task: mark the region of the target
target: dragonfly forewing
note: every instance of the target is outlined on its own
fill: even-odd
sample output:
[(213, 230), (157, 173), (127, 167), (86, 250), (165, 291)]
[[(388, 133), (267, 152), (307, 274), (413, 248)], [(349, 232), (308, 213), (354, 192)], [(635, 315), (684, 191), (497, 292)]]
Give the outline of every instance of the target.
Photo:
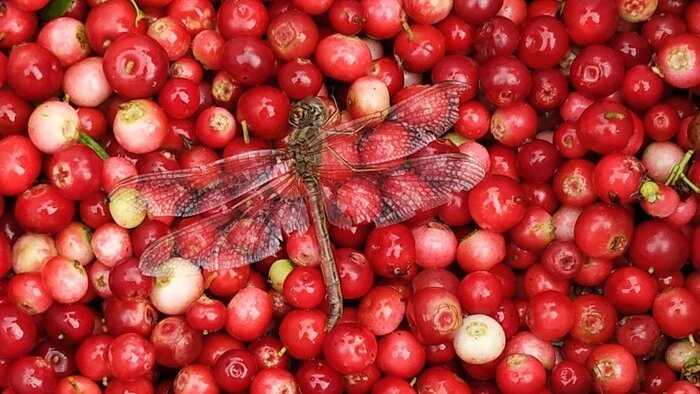
[(296, 230), (306, 231), (309, 225), (309, 216), (306, 207), (303, 193), (296, 178), (288, 174), (271, 181), (258, 190), (247, 196), (231, 208), (200, 220), (159, 239), (149, 246), (140, 258), (140, 269), (144, 275), (160, 277), (169, 275), (164, 269), (168, 267), (164, 262), (177, 258), (183, 258), (204, 269), (211, 271), (226, 268), (233, 268), (252, 263), (274, 254), (281, 249), (284, 236)]
[[(188, 217), (216, 208), (260, 187), (268, 182), (289, 172), (289, 165), (284, 159), (284, 150), (260, 150), (229, 157), (214, 162), (206, 166), (173, 171), (149, 173), (127, 178), (120, 182), (111, 194), (110, 199), (119, 196), (120, 202), (135, 212), (146, 210), (153, 216), (165, 216)], [(132, 188), (137, 193), (119, 193)]]

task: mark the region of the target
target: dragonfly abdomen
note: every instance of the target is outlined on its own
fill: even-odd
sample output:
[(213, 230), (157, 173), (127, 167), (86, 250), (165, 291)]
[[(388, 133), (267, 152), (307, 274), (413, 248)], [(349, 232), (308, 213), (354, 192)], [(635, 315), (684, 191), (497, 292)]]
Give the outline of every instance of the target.
[(326, 289), (326, 295), (330, 308), (326, 329), (328, 331), (335, 325), (342, 315), (342, 295), (340, 287), (339, 277), (332, 252), (331, 243), (326, 218), (326, 211), (322, 195), (321, 183), (319, 178), (308, 173), (304, 178), (305, 194), (305, 198), (307, 205), (307, 209), (311, 217), (319, 246), (321, 258), (321, 268)]

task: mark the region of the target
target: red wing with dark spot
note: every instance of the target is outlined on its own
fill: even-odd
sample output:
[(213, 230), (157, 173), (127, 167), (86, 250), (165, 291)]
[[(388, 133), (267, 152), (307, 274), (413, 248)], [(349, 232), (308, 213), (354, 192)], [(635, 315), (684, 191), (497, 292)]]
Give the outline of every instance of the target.
[[(470, 156), (457, 153), (410, 158), (395, 166), (377, 170), (372, 166), (359, 166), (355, 177), (342, 180), (331, 178), (322, 178), (323, 189), (328, 221), (336, 226), (347, 228), (359, 224), (373, 223), (379, 227), (401, 222), (422, 211), (445, 204), (455, 192), (470, 189), (484, 177), (485, 171), (480, 162)], [(350, 183), (353, 187), (345, 187)]]
[[(323, 172), (329, 173), (339, 168), (338, 163), (344, 163), (353, 166), (385, 163), (413, 154), (449, 130), (458, 118), (458, 109), (460, 96), (469, 87), (465, 83), (456, 81), (446, 81), (426, 88), (415, 95), (398, 103), (384, 111), (347, 122), (324, 131), (325, 137), (323, 149)], [(366, 126), (383, 118), (383, 122), (373, 127)]]
[(127, 178), (117, 185), (118, 189), (132, 188), (139, 192), (121, 200), (136, 211), (147, 209), (152, 216), (169, 216), (186, 217), (214, 209), (247, 193), (288, 172), (290, 166), (283, 160), (284, 150), (259, 150), (222, 159), (203, 167), (164, 172), (149, 173)]
[(160, 277), (168, 275), (163, 270), (165, 262), (174, 257), (181, 257), (206, 270), (237, 267), (255, 262), (274, 254), (281, 249), (283, 238), (295, 230), (305, 231), (309, 226), (309, 218), (301, 187), (293, 176), (286, 175), (271, 181), (256, 192), (245, 198), (230, 209), (202, 219), (170, 234), (154, 242), (140, 257), (140, 269), (144, 275)]

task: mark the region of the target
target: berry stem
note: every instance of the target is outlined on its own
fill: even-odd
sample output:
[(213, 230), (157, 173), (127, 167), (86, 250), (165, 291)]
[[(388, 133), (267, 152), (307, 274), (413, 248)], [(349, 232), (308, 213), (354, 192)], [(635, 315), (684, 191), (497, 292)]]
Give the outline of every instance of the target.
[(609, 111), (604, 114), (605, 119), (609, 120), (612, 119), (619, 120), (623, 120), (625, 119), (625, 115), (623, 113), (614, 111)]
[(278, 354), (277, 352), (278, 357), (282, 357), (287, 351), (287, 350), (286, 346), (283, 346), (278, 352)]
[(94, 151), (103, 161), (109, 158), (109, 155), (104, 148), (91, 137), (87, 134), (83, 132), (80, 132), (79, 139), (80, 143), (88, 147)]
[(247, 144), (250, 143), (250, 138), (248, 126), (247, 122), (244, 120), (242, 120), (241, 123), (243, 136), (244, 142), (245, 143)]
[(145, 18), (145, 14), (144, 13), (140, 8), (135, 0), (130, 0), (130, 1), (136, 12), (137, 16), (135, 21), (135, 25), (139, 25), (138, 24), (141, 20)]
[(402, 27), (406, 33), (410, 42), (414, 40), (414, 35), (406, 19), (403, 19), (402, 22)]
[(693, 192), (698, 193), (700, 193), (700, 187), (699, 187), (692, 182), (684, 173), (682, 173), (680, 174), (680, 178)]
[(685, 154), (679, 163), (673, 167), (670, 174), (665, 183), (667, 186), (674, 185), (678, 180), (684, 172), (687, 166), (694, 154), (694, 150), (688, 150)]

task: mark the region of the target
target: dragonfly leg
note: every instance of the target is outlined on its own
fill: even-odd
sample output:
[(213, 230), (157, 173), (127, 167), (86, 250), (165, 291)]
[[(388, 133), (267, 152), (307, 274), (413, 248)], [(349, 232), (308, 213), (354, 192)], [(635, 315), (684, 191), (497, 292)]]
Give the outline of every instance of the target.
[(328, 147), (329, 151), (344, 165), (352, 171), (356, 173), (369, 172), (375, 172), (382, 169), (380, 166), (369, 167), (367, 166), (360, 168), (351, 164), (344, 158), (332, 147)]
[(345, 130), (335, 130), (326, 132), (326, 136), (339, 135), (351, 135), (356, 133), (368, 126), (371, 123), (379, 120), (384, 118), (389, 114), (388, 109), (366, 116), (366, 117), (357, 120), (361, 122), (355, 127), (351, 129)]

